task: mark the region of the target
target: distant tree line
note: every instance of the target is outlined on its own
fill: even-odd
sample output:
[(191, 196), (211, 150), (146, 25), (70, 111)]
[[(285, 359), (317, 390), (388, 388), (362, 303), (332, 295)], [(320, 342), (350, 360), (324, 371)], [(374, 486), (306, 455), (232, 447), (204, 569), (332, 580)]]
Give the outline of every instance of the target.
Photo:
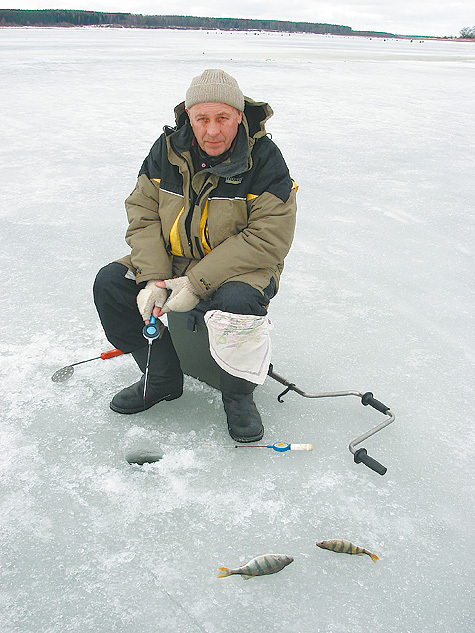
[[(177, 28), (186, 29), (253, 30), (276, 31), (307, 33), (350, 35), (360, 34), (347, 26), (317, 23), (298, 22), (233, 18), (212, 18), (208, 17), (147, 15), (124, 13), (111, 13), (76, 10), (26, 10), (0, 9), (0, 26), (71, 26), (110, 25), (131, 28)], [(375, 35), (391, 36), (391, 34), (379, 34), (371, 33)]]
[(460, 30), (460, 37), (463, 39), (475, 39), (475, 26), (471, 27), (465, 27)]
[(69, 26), (112, 24), (111, 23), (124, 26), (130, 14), (118, 13), (107, 13), (76, 10), (28, 10), (0, 9), (0, 26)]

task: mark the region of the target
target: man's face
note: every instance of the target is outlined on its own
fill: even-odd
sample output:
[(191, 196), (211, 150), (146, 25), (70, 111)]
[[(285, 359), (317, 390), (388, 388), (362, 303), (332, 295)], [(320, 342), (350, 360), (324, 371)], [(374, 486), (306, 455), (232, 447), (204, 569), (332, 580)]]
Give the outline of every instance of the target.
[(238, 110), (226, 104), (220, 103), (199, 103), (186, 110), (188, 114), (193, 131), (197, 141), (202, 150), (210, 156), (219, 156), (229, 149), (237, 133), (239, 125), (242, 119), (242, 113)]

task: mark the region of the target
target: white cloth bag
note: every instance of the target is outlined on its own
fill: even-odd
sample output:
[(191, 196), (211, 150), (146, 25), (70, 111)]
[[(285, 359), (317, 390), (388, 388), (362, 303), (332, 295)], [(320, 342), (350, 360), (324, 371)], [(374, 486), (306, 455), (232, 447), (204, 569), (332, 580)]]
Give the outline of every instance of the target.
[(210, 351), (212, 357), (223, 370), (232, 375), (257, 384), (263, 384), (266, 378), (271, 358), (271, 343), (269, 331), (273, 328), (267, 316), (242, 315), (225, 312), (218, 310), (212, 310), (205, 313), (204, 318), (208, 331)]

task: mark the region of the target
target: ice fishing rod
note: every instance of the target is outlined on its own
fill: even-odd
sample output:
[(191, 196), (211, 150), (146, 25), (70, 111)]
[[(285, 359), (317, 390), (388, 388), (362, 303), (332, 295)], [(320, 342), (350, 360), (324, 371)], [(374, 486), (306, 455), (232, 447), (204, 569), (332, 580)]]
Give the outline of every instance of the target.
[(305, 398), (319, 398), (349, 396), (356, 396), (361, 398), (361, 401), (364, 406), (369, 406), (388, 416), (386, 420), (362, 435), (351, 441), (349, 445), (349, 450), (353, 454), (355, 463), (362, 463), (382, 476), (387, 472), (387, 468), (368, 455), (365, 448), (355, 449), (356, 446), (387, 426), (395, 420), (395, 415), (391, 412), (390, 408), (374, 398), (372, 392), (362, 393), (356, 390), (320, 393), (308, 393), (299, 388), (295, 385), (275, 372), (271, 363), (269, 366), (268, 375), (275, 380), (286, 387), (284, 391), (279, 394), (277, 398), (280, 403), (284, 403), (283, 396), (292, 391)]
[(164, 328), (160, 326), (160, 320), (158, 325), (156, 321), (155, 315), (151, 314), (149, 324), (144, 325), (142, 332), (144, 336), (148, 342), (148, 348), (146, 364), (144, 376), (144, 385), (143, 394), (144, 408), (145, 406), (145, 400), (150, 360), (152, 345), (153, 341), (160, 337)]
[(53, 374), (51, 378), (53, 382), (63, 382), (69, 379), (73, 375), (74, 371), (74, 366), (100, 359), (104, 360), (116, 357), (125, 354), (120, 350), (115, 348), (108, 351), (102, 353), (98, 356), (94, 358), (73, 363), (58, 370)]
[(263, 445), (247, 444), (234, 445), (234, 446), (229, 448), (269, 448), (275, 451), (280, 452), (285, 452), (290, 450), (311, 451), (313, 450), (313, 444), (309, 443), (298, 444), (292, 443), (277, 442), (277, 443)]

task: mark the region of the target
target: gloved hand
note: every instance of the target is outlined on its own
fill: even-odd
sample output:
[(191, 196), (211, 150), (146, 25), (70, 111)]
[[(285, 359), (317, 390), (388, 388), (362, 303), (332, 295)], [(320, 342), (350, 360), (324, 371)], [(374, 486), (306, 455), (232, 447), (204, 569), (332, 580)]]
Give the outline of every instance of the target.
[(150, 280), (142, 290), (138, 294), (136, 299), (138, 308), (141, 315), (144, 320), (150, 319), (152, 311), (155, 306), (162, 308), (167, 299), (168, 293), (165, 288), (160, 288), (156, 286), (156, 280)]
[(162, 308), (163, 312), (175, 311), (178, 312), (185, 312), (191, 310), (196, 306), (200, 299), (187, 276), (184, 276), (164, 281), (167, 289), (172, 291), (168, 299)]

